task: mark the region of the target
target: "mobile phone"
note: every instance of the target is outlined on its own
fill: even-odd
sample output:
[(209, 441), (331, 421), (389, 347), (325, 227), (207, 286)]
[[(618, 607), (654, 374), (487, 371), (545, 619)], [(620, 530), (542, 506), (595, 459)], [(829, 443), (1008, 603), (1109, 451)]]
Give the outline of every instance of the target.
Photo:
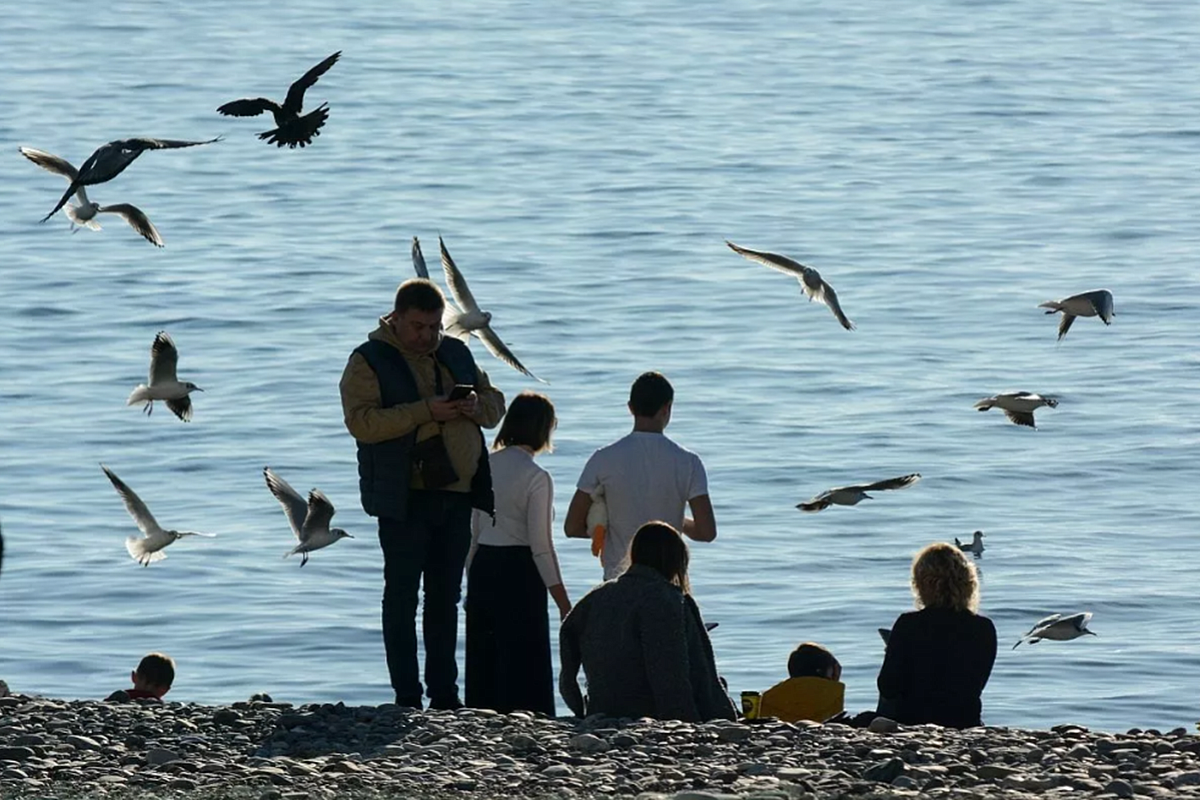
[(466, 399), (475, 389), (474, 385), (460, 384), (456, 384), (451, 391), (447, 399), (450, 401), (456, 401)]
[(704, 623), (704, 628), (705, 626), (706, 631), (711, 631), (718, 627), (719, 623), (714, 621), (715, 622), (708, 622)]

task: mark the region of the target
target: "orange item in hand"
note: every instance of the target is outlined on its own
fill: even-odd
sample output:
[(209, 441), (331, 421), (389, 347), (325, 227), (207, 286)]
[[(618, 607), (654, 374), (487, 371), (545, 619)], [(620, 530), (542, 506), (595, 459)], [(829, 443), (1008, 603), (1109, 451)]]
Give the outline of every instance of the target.
[(606, 533), (606, 527), (603, 525), (595, 525), (592, 530), (591, 535), (592, 544), (591, 549), (593, 556), (598, 557), (602, 556)]

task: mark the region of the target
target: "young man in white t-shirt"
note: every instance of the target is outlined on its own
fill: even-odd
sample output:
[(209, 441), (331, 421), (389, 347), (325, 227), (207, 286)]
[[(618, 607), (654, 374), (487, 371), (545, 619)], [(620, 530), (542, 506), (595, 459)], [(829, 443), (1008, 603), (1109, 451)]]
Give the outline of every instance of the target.
[[(601, 557), (605, 581), (617, 577), (627, 567), (629, 547), (638, 528), (644, 523), (657, 520), (668, 523), (695, 541), (709, 542), (716, 538), (716, 523), (708, 492), (706, 473), (699, 457), (670, 440), (663, 432), (671, 418), (674, 391), (668, 380), (659, 372), (645, 372), (632, 385), (628, 407), (634, 418), (634, 427), (630, 434), (595, 452), (587, 462), (577, 484), (564, 524), (566, 535), (573, 538), (589, 538), (587, 516), (592, 504), (592, 495), (602, 487), (608, 516)], [(685, 506), (691, 510), (691, 518), (685, 516)]]

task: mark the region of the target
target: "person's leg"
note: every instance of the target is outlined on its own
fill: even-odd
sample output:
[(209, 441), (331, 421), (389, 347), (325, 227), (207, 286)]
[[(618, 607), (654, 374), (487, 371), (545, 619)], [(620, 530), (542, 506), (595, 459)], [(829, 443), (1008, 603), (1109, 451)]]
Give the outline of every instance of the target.
[(431, 525), (428, 549), (426, 554), (423, 593), (423, 629), (425, 649), (425, 681), (431, 708), (460, 706), (457, 683), (458, 671), (456, 660), (457, 636), (457, 612), (460, 599), (463, 570), (471, 539), (471, 508), (467, 494), (441, 493), (441, 513), (437, 515), (437, 525)]
[(492, 556), (499, 548), (481, 545), (477, 550), (467, 575), (466, 624), (465, 704), (470, 707), (504, 710), (498, 706), (497, 646), (495, 625), (497, 594), (497, 564)]
[(554, 714), (553, 685), (547, 604), (548, 596), (542, 579), (528, 547), (506, 547), (503, 575), (503, 593), (497, 604), (496, 636), (498, 640), (497, 677), (502, 704), (496, 708), (503, 711), (526, 710)]
[(402, 521), (379, 517), (379, 537), (384, 559), (384, 589), (382, 603), (382, 625), (387, 663), (396, 703), (420, 708), (422, 689), (418, 668), (415, 620), (418, 590), (431, 530), (423, 519), (420, 501), (414, 496), (409, 503), (409, 519)]

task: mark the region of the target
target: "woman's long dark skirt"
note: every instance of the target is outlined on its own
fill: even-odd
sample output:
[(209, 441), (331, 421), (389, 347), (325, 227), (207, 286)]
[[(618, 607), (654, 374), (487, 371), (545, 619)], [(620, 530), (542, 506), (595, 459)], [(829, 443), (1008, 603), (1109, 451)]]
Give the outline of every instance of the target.
[(468, 576), (466, 611), (466, 654), (465, 703), (468, 707), (493, 709), (502, 712), (526, 710), (555, 714), (551, 658), (547, 591), (528, 547), (480, 545), (472, 561)]

